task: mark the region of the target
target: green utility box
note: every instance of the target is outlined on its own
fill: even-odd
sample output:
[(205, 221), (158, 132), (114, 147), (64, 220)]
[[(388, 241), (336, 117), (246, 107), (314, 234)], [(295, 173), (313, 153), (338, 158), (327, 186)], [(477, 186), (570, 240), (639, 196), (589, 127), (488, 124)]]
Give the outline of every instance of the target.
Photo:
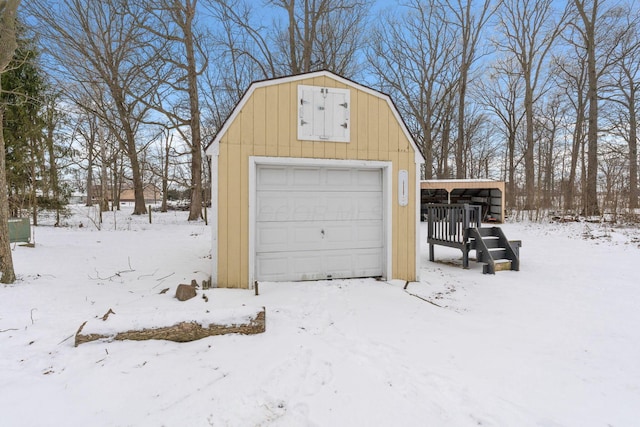
[(9, 237), (10, 243), (19, 242), (29, 242), (31, 238), (30, 222), (28, 218), (10, 218), (8, 221)]

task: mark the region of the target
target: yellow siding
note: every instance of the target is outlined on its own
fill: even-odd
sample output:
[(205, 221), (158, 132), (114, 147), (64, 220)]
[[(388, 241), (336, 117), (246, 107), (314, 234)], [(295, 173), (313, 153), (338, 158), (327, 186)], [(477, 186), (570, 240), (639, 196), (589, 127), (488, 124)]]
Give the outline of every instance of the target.
[[(278, 156), (283, 157), (290, 157), (290, 143), (292, 128), (292, 124), (294, 127), (297, 114), (291, 110), (291, 98), (292, 84), (281, 84), (279, 88), (277, 103), (278, 106), (276, 111), (288, 111), (288, 114), (277, 114), (278, 132), (276, 137), (278, 146)], [(297, 91), (297, 87), (293, 88), (298, 92)]]
[[(249, 156), (262, 156), (331, 159), (347, 159), (391, 161), (393, 178), (391, 199), (392, 211), (392, 278), (408, 280), (415, 280), (416, 264), (415, 242), (416, 234), (416, 202), (412, 196), (407, 207), (398, 206), (398, 170), (405, 169), (409, 171), (409, 194), (415, 194), (416, 163), (412, 146), (385, 100), (325, 76), (257, 87), (244, 104), (243, 111), (237, 114), (220, 141), (218, 169), (218, 234), (217, 285), (221, 287), (249, 287)], [(297, 140), (297, 88), (298, 84), (345, 88), (350, 88), (350, 143)]]

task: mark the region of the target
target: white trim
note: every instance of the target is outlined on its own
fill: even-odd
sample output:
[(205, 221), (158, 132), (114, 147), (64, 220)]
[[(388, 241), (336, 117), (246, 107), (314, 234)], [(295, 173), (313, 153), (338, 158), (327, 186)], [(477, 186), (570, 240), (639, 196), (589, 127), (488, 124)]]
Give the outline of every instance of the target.
[(248, 203), (248, 218), (249, 222), (248, 227), (248, 267), (249, 265), (248, 277), (249, 281), (248, 286), (249, 289), (253, 289), (255, 280), (255, 262), (256, 222), (256, 196), (257, 184), (256, 175), (257, 164), (254, 156), (249, 156), (248, 181), (249, 186)]
[(416, 281), (419, 282), (420, 280), (421, 262), (421, 247), (422, 237), (426, 240), (426, 236), (421, 236), (421, 187), (420, 183), (421, 169), (420, 165), (416, 165), (416, 180), (415, 184), (416, 192), (415, 198), (416, 202), (416, 209), (415, 218), (416, 222), (415, 229), (415, 257)]
[(388, 164), (386, 167), (382, 167), (383, 175), (383, 203), (386, 208), (384, 221), (385, 227), (384, 233), (385, 239), (386, 268), (384, 269), (385, 280), (391, 280), (393, 276), (392, 266), (393, 248), (392, 240), (393, 236), (393, 190), (392, 192), (394, 171), (392, 162), (380, 162)]
[(424, 163), (424, 159), (411, 134), (408, 130), (397, 109), (388, 95), (339, 76), (326, 70), (298, 75), (261, 81), (252, 83), (249, 88), (240, 101), (235, 107), (232, 113), (217, 134), (213, 142), (207, 149), (207, 154), (210, 154), (211, 147), (220, 142), (221, 140), (253, 94), (256, 89), (263, 87), (312, 79), (320, 77), (327, 77), (345, 85), (356, 89), (386, 101), (396, 120), (399, 124), (405, 136), (413, 147), (415, 155), (415, 163), (420, 164)]
[(256, 179), (257, 165), (305, 166), (314, 166), (323, 167), (332, 166), (346, 168), (358, 168), (381, 169), (383, 173), (383, 203), (386, 207), (383, 220), (384, 228), (384, 247), (385, 261), (383, 267), (383, 275), (385, 279), (393, 278), (392, 269), (392, 206), (390, 202), (392, 198), (393, 172), (393, 165), (391, 161), (344, 160), (332, 159), (297, 158), (285, 157), (271, 157), (249, 156), (249, 240), (248, 244), (249, 252), (249, 270), (248, 274), (249, 280), (249, 288), (253, 288), (253, 284), (255, 280), (255, 231), (256, 212), (255, 214), (257, 184)]
[(218, 258), (218, 200), (219, 178), (218, 174), (219, 164), (219, 143), (213, 143), (207, 153), (211, 158), (211, 213), (210, 217), (212, 238), (211, 257), (212, 270), (211, 271), (211, 285), (217, 288), (218, 272), (217, 266)]

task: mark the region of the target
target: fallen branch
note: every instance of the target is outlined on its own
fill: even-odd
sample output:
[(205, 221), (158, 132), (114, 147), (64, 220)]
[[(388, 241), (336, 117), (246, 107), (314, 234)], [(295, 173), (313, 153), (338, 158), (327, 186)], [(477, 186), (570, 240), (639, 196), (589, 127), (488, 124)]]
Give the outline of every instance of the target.
[(437, 307), (441, 308), (443, 307), (425, 298), (413, 293), (407, 292), (407, 294), (408, 294), (415, 297), (420, 299), (433, 305)]
[(428, 299), (408, 291), (407, 288), (410, 282), (409, 281), (405, 281), (405, 286), (404, 284), (403, 290), (408, 294), (424, 301), (433, 305), (437, 307), (441, 308), (443, 307), (433, 302)]
[(240, 322), (214, 322), (210, 323), (194, 321), (183, 321), (173, 325), (145, 328), (138, 330), (127, 330), (120, 332), (104, 332), (96, 322), (92, 322), (89, 327), (85, 328), (88, 322), (82, 323), (75, 336), (75, 346), (85, 343), (102, 339), (113, 340), (132, 340), (136, 341), (154, 339), (159, 339), (177, 342), (188, 342), (211, 336), (227, 334), (256, 334), (264, 332), (266, 328), (266, 317), (265, 308), (263, 307), (259, 310), (254, 310), (252, 315), (248, 316), (246, 314), (242, 316)]
[(73, 333), (72, 335), (69, 336), (58, 343), (58, 345), (59, 345), (74, 337)]
[(145, 274), (138, 276), (137, 280), (138, 279), (139, 280), (144, 277), (151, 277), (155, 275), (155, 274), (158, 270), (157, 268), (153, 273), (149, 274)]
[(105, 321), (107, 320), (110, 314), (115, 314), (111, 308), (102, 316), (102, 320)]
[(129, 268), (128, 270), (124, 270), (118, 271), (112, 275), (104, 278), (100, 277), (99, 273), (98, 272), (96, 268), (95, 272), (96, 270), (96, 277), (94, 278), (90, 276), (88, 277), (92, 280), (107, 280), (111, 281), (114, 277), (119, 277), (122, 275), (120, 274), (133, 272), (137, 271), (131, 267), (130, 257), (128, 257), (128, 264)]
[(6, 329), (0, 330), (0, 333), (8, 332), (9, 331), (17, 331), (20, 329), (14, 328), (8, 328), (10, 329)]
[(175, 274), (175, 272), (173, 272), (163, 277), (156, 279), (159, 283), (152, 288), (155, 288), (161, 284), (167, 278)]

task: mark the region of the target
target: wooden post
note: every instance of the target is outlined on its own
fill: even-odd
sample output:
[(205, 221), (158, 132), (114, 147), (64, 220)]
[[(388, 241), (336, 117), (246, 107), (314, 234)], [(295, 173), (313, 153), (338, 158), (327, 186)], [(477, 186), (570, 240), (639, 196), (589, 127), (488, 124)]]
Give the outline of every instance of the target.
[(208, 225), (207, 212), (207, 208), (208, 207), (204, 206), (204, 217), (205, 225)]
[(148, 205), (149, 222), (151, 225), (152, 221), (152, 218), (151, 205)]

